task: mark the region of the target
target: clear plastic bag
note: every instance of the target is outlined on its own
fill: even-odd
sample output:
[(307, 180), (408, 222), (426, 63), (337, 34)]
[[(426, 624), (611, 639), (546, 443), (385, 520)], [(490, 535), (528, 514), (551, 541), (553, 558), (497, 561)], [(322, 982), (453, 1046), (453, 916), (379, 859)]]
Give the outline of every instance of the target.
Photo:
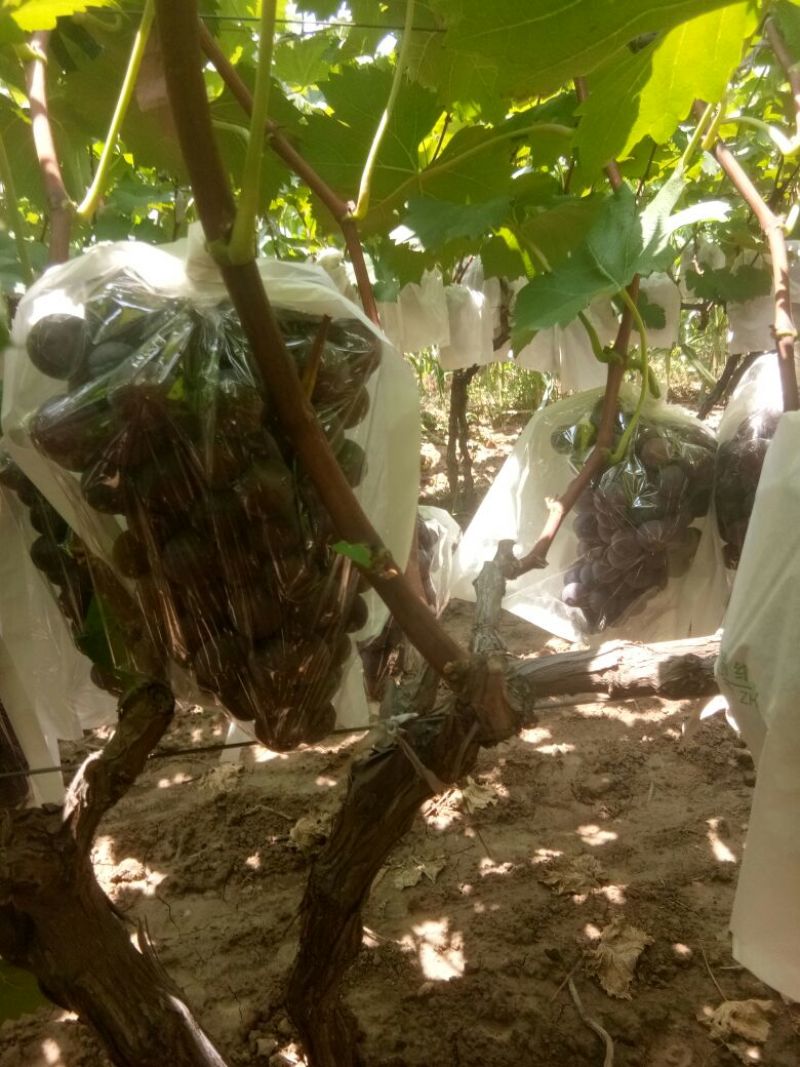
[[(166, 678), (181, 699), (219, 703), (274, 749), (283, 749), (324, 737), (337, 721), (335, 701), (355, 656), (350, 635), (363, 637), (380, 630), (386, 614), (348, 559), (332, 549), (336, 539), (328, 515), (285, 439), (251, 360), (247, 342), (213, 263), (193, 237), (168, 250), (131, 243), (101, 246), (49, 273), (25, 296), (14, 323), (4, 402), (4, 425), (17, 446), (16, 459), (88, 547), (93, 594), (84, 637), (98, 645), (93, 658), (104, 662), (107, 687), (119, 691), (138, 675)], [(307, 265), (264, 261), (260, 265), (286, 344), (342, 468), (398, 561), (406, 560), (413, 526), (418, 482), (417, 398), (412, 373), (355, 306), (338, 293), (321, 270)], [(321, 316), (332, 318), (320, 350)], [(353, 707), (342, 710), (350, 726)], [(365, 701), (356, 718), (366, 718)]]
[(733, 572), (738, 565), (756, 495), (756, 491), (769, 444), (775, 432), (783, 407), (779, 365), (776, 352), (771, 352), (757, 359), (744, 374), (723, 414), (718, 431), (719, 446), (716, 458), (714, 493), (714, 511), (717, 529), (721, 540), (724, 566)]
[[(715, 440), (698, 421), (678, 407), (650, 400), (646, 405), (626, 458), (600, 475), (587, 490), (554, 541), (546, 570), (533, 570), (508, 584), (504, 608), (569, 641), (591, 641), (598, 635), (661, 640), (716, 630), (724, 607), (724, 592), (719, 586), (711, 543), (698, 554), (703, 518), (707, 514), (711, 494)], [(485, 561), (494, 557), (499, 540), (512, 538), (523, 552), (530, 550), (541, 532), (548, 513), (547, 500), (559, 496), (595, 446), (603, 390), (596, 390), (563, 400), (537, 413), (527, 426), (466, 531), (458, 551), (453, 595), (474, 600), (471, 584)], [(635, 404), (634, 390), (626, 386), (621, 392), (616, 439), (622, 434)]]
[(462, 533), (461, 528), (453, 516), (443, 509), (423, 504), (418, 510), (417, 536), (420, 570), (428, 603), (438, 616), (443, 612), (449, 601), (454, 569), (454, 557)]

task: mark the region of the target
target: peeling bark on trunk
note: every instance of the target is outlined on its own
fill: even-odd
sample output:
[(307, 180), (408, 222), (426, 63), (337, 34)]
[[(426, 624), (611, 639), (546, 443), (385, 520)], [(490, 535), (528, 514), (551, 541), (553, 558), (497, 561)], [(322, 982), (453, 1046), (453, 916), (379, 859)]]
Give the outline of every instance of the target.
[(138, 930), (139, 951), (131, 942), (131, 931), (98, 885), (90, 860), (92, 841), (102, 815), (124, 794), (139, 774), (149, 754), (166, 731), (173, 714), (173, 698), (163, 685), (143, 685), (121, 701), (119, 727), (103, 751), (89, 758), (77, 774), (63, 805), (0, 811), (0, 953), (11, 962), (32, 972), (46, 995), (92, 1027), (116, 1067), (225, 1067), (225, 1063), (191, 1014), (179, 991), (160, 965), (143, 929)]

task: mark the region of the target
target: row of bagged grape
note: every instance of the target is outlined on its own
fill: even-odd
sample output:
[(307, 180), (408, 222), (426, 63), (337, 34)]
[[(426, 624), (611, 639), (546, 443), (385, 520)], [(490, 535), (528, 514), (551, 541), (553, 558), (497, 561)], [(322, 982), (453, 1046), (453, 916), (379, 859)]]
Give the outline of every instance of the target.
[[(108, 659), (95, 675), (107, 688), (124, 688), (135, 676), (187, 677), (241, 720), (252, 720), (257, 736), (273, 748), (288, 748), (324, 737), (336, 720), (332, 702), (351, 652), (351, 636), (368, 622), (363, 582), (345, 557), (333, 551), (333, 527), (271, 411), (268, 388), (260, 390), (239, 320), (226, 302), (200, 308), (187, 300), (165, 299), (123, 271), (92, 294), (79, 314), (47, 314), (34, 323), (26, 337), (26, 355), (40, 372), (64, 385), (29, 415), (28, 430), (33, 444), (58, 470), (79, 511), (100, 517), (115, 534), (103, 560), (84, 552), (59, 516), (31, 485), (13, 484), (43, 529), (30, 551), (35, 563), (60, 587), (62, 606), (88, 644), (99, 613)], [(279, 311), (279, 328), (348, 482), (357, 487), (365, 472), (366, 454), (346, 433), (365, 420), (370, 407), (369, 380), (382, 359), (379, 338), (356, 318), (330, 323), (319, 359), (320, 316)], [(67, 581), (65, 574), (77, 566), (81, 573)], [(17, 478), (7, 466), (6, 485)]]

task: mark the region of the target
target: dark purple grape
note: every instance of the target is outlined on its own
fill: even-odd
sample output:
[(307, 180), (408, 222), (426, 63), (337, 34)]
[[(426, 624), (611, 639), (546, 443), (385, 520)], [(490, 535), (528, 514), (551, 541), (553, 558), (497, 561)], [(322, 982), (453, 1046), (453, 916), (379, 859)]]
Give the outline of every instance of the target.
[(574, 581), (564, 585), (561, 595), (562, 600), (567, 606), (574, 607), (581, 607), (587, 602), (587, 593), (586, 586)]
[(75, 375), (83, 364), (87, 341), (86, 323), (81, 317), (69, 314), (51, 314), (40, 319), (31, 327), (26, 340), (26, 349), (31, 362), (43, 373), (53, 378), (65, 380)]
[(605, 559), (595, 561), (592, 565), (592, 574), (594, 582), (602, 585), (617, 583), (621, 577), (621, 571)]
[(41, 498), (34, 503), (29, 512), (29, 518), (32, 526), (38, 533), (46, 535), (56, 541), (61, 541), (66, 534), (68, 529), (67, 523), (62, 517), (45, 499)]
[(581, 572), (583, 567), (583, 563), (577, 562), (567, 569), (563, 576), (564, 584), (567, 585), (574, 582), (579, 582)]
[(644, 441), (639, 450), (639, 455), (643, 464), (648, 467), (661, 467), (671, 462), (675, 451), (671, 442), (666, 437), (654, 437)]
[(578, 514), (574, 522), (573, 527), (577, 536), (583, 540), (590, 541), (598, 536), (598, 521), (594, 514), (590, 513)]

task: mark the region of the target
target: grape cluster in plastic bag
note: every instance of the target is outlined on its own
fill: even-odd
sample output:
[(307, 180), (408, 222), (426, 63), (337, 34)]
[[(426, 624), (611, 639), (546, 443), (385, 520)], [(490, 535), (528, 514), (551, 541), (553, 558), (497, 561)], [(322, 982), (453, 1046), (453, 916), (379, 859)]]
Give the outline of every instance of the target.
[(740, 424), (734, 436), (720, 445), (717, 453), (714, 489), (714, 501), (717, 525), (723, 544), (723, 556), (726, 568), (733, 570), (737, 568), (755, 499), (756, 491), (769, 444), (776, 430), (780, 412), (756, 411), (745, 418)]
[[(700, 530), (694, 522), (707, 514), (711, 500), (716, 442), (712, 435), (682, 416), (670, 417), (668, 408), (659, 418), (642, 418), (634, 431), (626, 457), (602, 473), (580, 497), (575, 507), (574, 530), (578, 538), (578, 557), (564, 574), (561, 598), (565, 605), (582, 610), (588, 632), (600, 632), (643, 604), (647, 594), (664, 587), (670, 578), (682, 576), (688, 570), (700, 539)], [(551, 443), (558, 452), (569, 452), (573, 468), (580, 470), (596, 441), (601, 406), (600, 401), (576, 423), (553, 432)], [(630, 411), (620, 410), (615, 425), (615, 445), (632, 417)]]
[[(65, 391), (43, 403), (29, 420), (30, 437), (38, 450), (79, 482), (81, 503), (113, 531), (107, 559), (91, 571), (110, 656), (108, 670), (122, 688), (135, 675), (171, 678), (177, 666), (238, 719), (253, 720), (257, 737), (276, 749), (322, 738), (336, 721), (332, 701), (351, 651), (349, 634), (363, 628), (368, 614), (360, 578), (347, 559), (333, 551), (333, 529), (309, 480), (303, 475), (270, 407), (269, 389), (258, 388), (248, 345), (237, 317), (228, 303), (200, 308), (187, 299), (163, 299), (123, 272), (86, 301), (83, 315), (48, 315), (33, 324), (26, 341), (28, 356), (41, 372), (65, 382)], [(357, 486), (365, 471), (365, 451), (345, 433), (366, 417), (371, 401), (366, 385), (381, 359), (378, 337), (356, 319), (334, 321), (322, 334), (320, 317), (278, 310), (279, 325), (303, 383), (350, 485)]]

